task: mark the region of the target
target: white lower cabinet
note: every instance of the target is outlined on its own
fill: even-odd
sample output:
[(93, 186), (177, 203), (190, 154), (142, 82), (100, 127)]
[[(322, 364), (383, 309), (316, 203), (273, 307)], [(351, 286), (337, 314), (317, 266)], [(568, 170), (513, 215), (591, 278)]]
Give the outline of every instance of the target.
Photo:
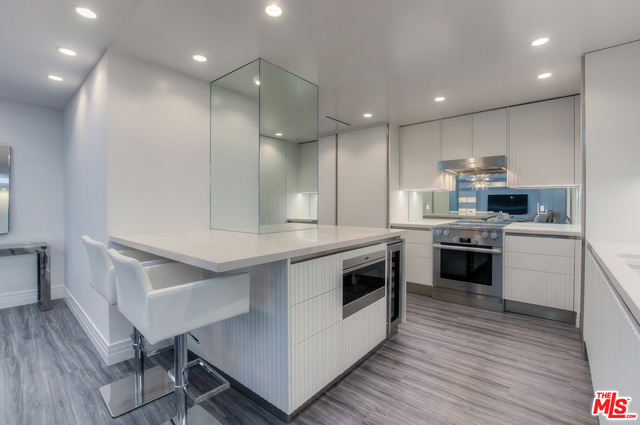
[(432, 286), (433, 278), (433, 267), (432, 252), (433, 234), (430, 229), (423, 230), (407, 230), (406, 241), (406, 281), (424, 285)]
[[(640, 413), (640, 368), (637, 363), (640, 356), (640, 328), (616, 294), (614, 288), (598, 266), (597, 261), (588, 250), (585, 259), (585, 281), (583, 334), (588, 357), (594, 391), (618, 391), (619, 397), (631, 397), (629, 412)], [(612, 423), (621, 421), (608, 420), (600, 413), (600, 423)]]
[(570, 311), (577, 311), (574, 294), (576, 277), (575, 270), (575, 257), (580, 248), (578, 240), (562, 238), (527, 236), (516, 236), (507, 234), (505, 243), (504, 260), (503, 298), (508, 301), (513, 301)]
[(386, 249), (386, 243), (353, 250), (293, 264), (289, 267), (289, 383), (289, 411), (292, 412), (312, 397), (383, 340), (386, 336), (386, 297), (376, 302), (343, 320), (342, 315), (342, 266), (344, 260)]

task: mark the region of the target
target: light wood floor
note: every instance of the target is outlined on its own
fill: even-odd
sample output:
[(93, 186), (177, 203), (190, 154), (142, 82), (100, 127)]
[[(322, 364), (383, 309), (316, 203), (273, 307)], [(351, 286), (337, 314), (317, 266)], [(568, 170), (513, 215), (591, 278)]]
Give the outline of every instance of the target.
[[(494, 313), (408, 294), (407, 323), (402, 325), (399, 333), (349, 375), (293, 420), (294, 424), (385, 424), (596, 424), (598, 419), (590, 415), (593, 393), (588, 366), (581, 356), (577, 329), (569, 325), (508, 313)], [(106, 367), (64, 302), (58, 299), (50, 312), (41, 313), (36, 304), (0, 310), (0, 424), (13, 425), (160, 424), (174, 415), (175, 397), (171, 395), (119, 418), (111, 418), (97, 390), (100, 386), (133, 373), (132, 361)], [(232, 388), (202, 404), (223, 424), (279, 424), (283, 423)], [(151, 358), (149, 363), (171, 364), (171, 352)]]

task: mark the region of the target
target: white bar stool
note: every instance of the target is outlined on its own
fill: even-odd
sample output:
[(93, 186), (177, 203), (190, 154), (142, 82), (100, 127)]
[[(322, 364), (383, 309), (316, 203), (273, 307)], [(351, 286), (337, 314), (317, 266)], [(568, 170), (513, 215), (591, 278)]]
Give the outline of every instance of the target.
[[(166, 371), (159, 365), (144, 371), (145, 346), (144, 338), (134, 325), (132, 335), (135, 363), (135, 374), (122, 379), (116, 382), (105, 385), (100, 388), (101, 395), (112, 417), (118, 417), (135, 409), (173, 392), (174, 388), (173, 382)], [(96, 291), (112, 305), (117, 304), (116, 274), (105, 245), (92, 239), (85, 235), (82, 239), (88, 255), (92, 278), (91, 285)], [(134, 250), (125, 250), (120, 253), (137, 259), (147, 265), (163, 263), (169, 261), (148, 253)], [(161, 350), (146, 353), (151, 355)]]
[[(154, 265), (143, 268), (139, 261), (122, 255), (114, 250), (108, 250), (118, 277), (117, 282), (118, 308), (129, 321), (144, 334), (148, 341), (152, 343), (173, 336), (175, 348), (174, 359), (175, 389), (177, 401), (177, 416), (163, 424), (167, 425), (220, 424), (217, 420), (198, 404), (187, 410), (188, 380), (187, 333), (192, 330), (249, 312), (250, 277), (248, 273), (244, 273), (208, 279), (190, 279), (187, 273), (171, 272), (176, 263)], [(192, 267), (182, 264), (186, 269)], [(228, 388), (227, 381), (223, 387)]]

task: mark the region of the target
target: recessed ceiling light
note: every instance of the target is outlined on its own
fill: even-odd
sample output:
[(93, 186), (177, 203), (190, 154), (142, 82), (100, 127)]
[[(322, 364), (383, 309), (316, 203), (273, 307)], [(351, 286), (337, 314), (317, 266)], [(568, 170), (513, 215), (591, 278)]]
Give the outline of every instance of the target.
[(48, 74), (47, 77), (48, 78), (54, 81), (58, 81), (59, 82), (63, 81), (63, 78), (59, 76)]
[(197, 54), (192, 56), (193, 59), (198, 62), (206, 62), (208, 58), (202, 55)]
[(538, 80), (539, 79), (545, 79), (551, 76), (553, 74), (548, 72), (546, 73), (544, 73), (537, 75)]
[(91, 10), (87, 8), (77, 6), (79, 7), (75, 7), (75, 11), (82, 16), (89, 19), (95, 19), (97, 18), (97, 14)]
[(445, 97), (441, 96), (437, 97), (434, 100), (434, 101), (439, 102), (441, 102), (445, 100)]
[(266, 13), (270, 16), (274, 17), (278, 17), (282, 14), (282, 10), (280, 7), (275, 4), (272, 4), (265, 8)]
[(366, 113), (362, 115), (366, 118), (371, 118), (372, 116), (372, 114), (370, 113)]
[(280, 133), (275, 133), (276, 136), (281, 136), (284, 134)]
[(61, 53), (70, 56), (76, 56), (76, 52), (70, 49), (62, 47), (58, 47), (57, 50)]
[(541, 37), (532, 41), (530, 44), (535, 47), (540, 46), (545, 44), (550, 40), (549, 37)]

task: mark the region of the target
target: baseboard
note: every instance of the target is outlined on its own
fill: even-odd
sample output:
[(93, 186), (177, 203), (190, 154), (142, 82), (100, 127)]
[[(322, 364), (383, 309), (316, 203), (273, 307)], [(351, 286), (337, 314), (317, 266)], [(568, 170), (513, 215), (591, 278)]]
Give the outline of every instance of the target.
[(406, 284), (406, 292), (410, 293), (427, 296), (432, 297), (433, 293), (433, 286), (421, 284), (416, 283), (407, 281)]
[(111, 344), (110, 345), (98, 330), (79, 304), (68, 290), (64, 287), (64, 298), (66, 303), (76, 319), (85, 332), (105, 363), (110, 366), (133, 357), (133, 352), (131, 340), (127, 339)]
[(64, 298), (65, 287), (62, 285), (60, 286), (55, 286), (51, 288), (51, 299), (59, 299)]
[(24, 305), (36, 303), (37, 301), (37, 290), (33, 289), (34, 290), (28, 290), (4, 294), (0, 298), (0, 309), (2, 309)]

